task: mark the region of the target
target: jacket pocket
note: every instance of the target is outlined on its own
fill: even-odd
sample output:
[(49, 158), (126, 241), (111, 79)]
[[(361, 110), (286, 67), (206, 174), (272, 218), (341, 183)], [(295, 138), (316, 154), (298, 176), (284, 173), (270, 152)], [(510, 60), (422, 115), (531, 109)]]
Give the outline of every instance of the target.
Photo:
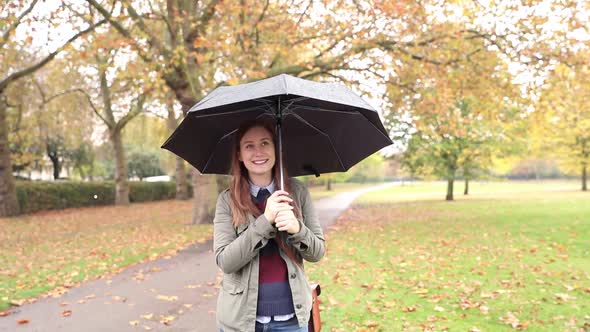
[(224, 291), (230, 294), (234, 295), (243, 293), (245, 289), (245, 286), (241, 279), (242, 279), (241, 273), (236, 275), (235, 273), (233, 274), (228, 274), (224, 275), (222, 283), (222, 287)]

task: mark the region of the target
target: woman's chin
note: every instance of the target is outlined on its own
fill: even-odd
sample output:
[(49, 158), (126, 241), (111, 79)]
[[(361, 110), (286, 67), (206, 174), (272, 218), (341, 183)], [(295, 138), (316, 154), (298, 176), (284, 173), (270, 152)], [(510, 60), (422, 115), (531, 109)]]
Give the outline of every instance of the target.
[(249, 173), (259, 176), (270, 175), (272, 174), (272, 167), (260, 166), (254, 166), (256, 167), (252, 167), (249, 171)]

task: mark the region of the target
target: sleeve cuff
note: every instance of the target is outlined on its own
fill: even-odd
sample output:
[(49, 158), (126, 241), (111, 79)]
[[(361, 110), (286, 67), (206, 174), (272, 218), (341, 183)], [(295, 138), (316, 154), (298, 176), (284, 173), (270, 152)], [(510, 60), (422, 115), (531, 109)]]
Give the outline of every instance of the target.
[(301, 242), (308, 236), (308, 235), (310, 231), (303, 223), (302, 221), (298, 219), (299, 225), (300, 223), (300, 228), (299, 232), (292, 235), (288, 236), (287, 241), (295, 246), (300, 248), (301, 249), (305, 248), (308, 246)]
[(253, 224), (253, 227), (256, 233), (266, 239), (271, 239), (275, 237), (277, 232), (277, 231), (273, 224), (271, 224), (265, 216), (263, 213), (262, 215), (255, 220)]

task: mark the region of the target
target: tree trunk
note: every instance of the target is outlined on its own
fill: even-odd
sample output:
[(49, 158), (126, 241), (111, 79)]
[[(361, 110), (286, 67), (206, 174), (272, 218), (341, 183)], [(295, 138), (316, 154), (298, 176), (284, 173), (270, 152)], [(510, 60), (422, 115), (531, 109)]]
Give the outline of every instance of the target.
[(214, 206), (213, 201), (216, 192), (215, 183), (216, 183), (214, 175), (203, 175), (194, 167), (192, 168), (193, 198), (193, 217), (191, 223), (196, 224), (213, 223), (213, 210)]
[(225, 190), (229, 188), (230, 184), (230, 177), (221, 175), (217, 175), (215, 176), (216, 178), (217, 194), (219, 194)]
[(464, 193), (464, 195), (468, 195), (469, 193), (469, 179), (467, 178), (465, 178)]
[(583, 164), (582, 173), (582, 191), (587, 191), (587, 165), (585, 164)]
[[(185, 164), (184, 160), (180, 157), (176, 157), (175, 177), (176, 183), (176, 199), (180, 200), (184, 200), (189, 198), (188, 191), (188, 187)], [(178, 122), (175, 115), (173, 101), (169, 100), (167, 103), (168, 116), (167, 119), (167, 124), (170, 134), (176, 129)]]
[(454, 199), (453, 194), (453, 192), (454, 178), (450, 177), (448, 179), (447, 190), (446, 199), (447, 201), (451, 201)]
[(14, 179), (12, 172), (12, 166), (8, 138), (8, 127), (6, 119), (6, 114), (7, 110), (3, 98), (1, 91), (0, 94), (0, 216), (12, 216), (18, 214), (19, 210)]
[(181, 200), (185, 200), (189, 198), (187, 176), (186, 172), (185, 163), (183, 159), (179, 157), (176, 157), (176, 168), (175, 172), (176, 184), (176, 199)]
[(116, 192), (115, 205), (125, 205), (129, 204), (129, 194), (128, 173), (127, 162), (124, 151), (122, 142), (121, 131), (117, 129), (112, 129), (110, 133), (110, 137), (115, 151), (115, 172)]
[(329, 176), (326, 182), (326, 189), (327, 191), (331, 191), (332, 189), (332, 184), (331, 179)]
[(61, 167), (59, 159), (59, 156), (55, 153), (50, 152), (48, 147), (48, 154), (47, 154), (53, 166), (53, 176), (54, 180), (58, 180), (61, 172)]

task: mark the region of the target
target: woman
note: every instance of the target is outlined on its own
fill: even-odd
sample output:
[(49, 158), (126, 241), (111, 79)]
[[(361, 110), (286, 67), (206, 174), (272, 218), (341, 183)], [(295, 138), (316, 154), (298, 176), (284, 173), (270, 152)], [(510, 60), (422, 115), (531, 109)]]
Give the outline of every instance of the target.
[(264, 120), (257, 120), (243, 124), (238, 130), (232, 165), (232, 178), (230, 188), (219, 195), (214, 220), (214, 247), (217, 264), (224, 273), (217, 306), (217, 321), (221, 331), (306, 331), (312, 304), (311, 292), (303, 270), (284, 251), (289, 250), (300, 261), (318, 262), (323, 256), (325, 251), (324, 236), (308, 191), (302, 183), (294, 179), (286, 179), (284, 190), (278, 190), (279, 172), (277, 165), (274, 123)]

